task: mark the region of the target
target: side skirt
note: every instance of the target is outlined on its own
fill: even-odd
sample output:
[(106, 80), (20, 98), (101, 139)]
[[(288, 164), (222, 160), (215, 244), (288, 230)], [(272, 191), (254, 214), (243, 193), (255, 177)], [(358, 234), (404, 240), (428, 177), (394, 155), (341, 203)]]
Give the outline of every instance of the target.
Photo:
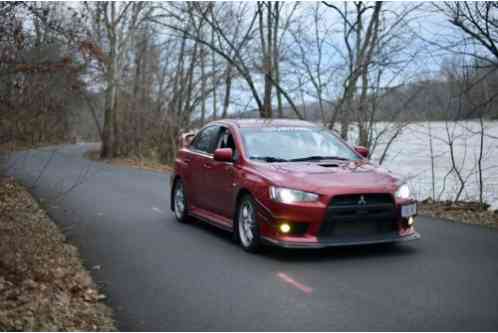
[(212, 225), (231, 232), (233, 231), (233, 221), (217, 214), (208, 211), (194, 206), (192, 206), (189, 211), (190, 215)]

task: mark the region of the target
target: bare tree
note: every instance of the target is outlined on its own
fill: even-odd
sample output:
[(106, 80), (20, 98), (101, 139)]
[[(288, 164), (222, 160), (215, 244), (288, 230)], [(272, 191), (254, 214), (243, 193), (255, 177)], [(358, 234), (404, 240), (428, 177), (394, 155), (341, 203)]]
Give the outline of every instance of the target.
[(124, 3), (102, 2), (93, 4), (85, 3), (82, 9), (87, 17), (87, 35), (88, 41), (102, 51), (103, 56), (99, 64), (100, 70), (102, 71), (104, 80), (106, 86), (104, 108), (104, 123), (102, 133), (103, 140), (102, 145), (101, 157), (106, 158), (117, 156), (120, 148), (119, 141), (118, 112), (116, 108), (118, 95), (118, 88), (119, 76), (123, 63), (123, 58), (131, 44), (130, 42), (135, 30), (143, 23), (145, 16), (143, 15), (146, 7), (144, 3)]
[[(482, 61), (489, 62), (494, 66), (498, 66), (498, 47), (497, 43), (498, 37), (498, 3), (492, 2), (445, 2), (444, 4), (434, 3), (434, 5), (437, 9), (448, 17), (450, 23), (462, 32), (467, 37), (463, 44), (476, 46), (476, 49), (471, 53), (458, 49), (457, 43), (451, 49), (456, 52), (464, 52), (465, 54), (473, 56)], [(478, 50), (487, 51), (489, 57)]]
[[(187, 13), (197, 20), (203, 19), (215, 32), (217, 43), (215, 44), (209, 40), (202, 39), (197, 31), (188, 31), (180, 25), (171, 23), (173, 19), (178, 22), (183, 22), (183, 18), (182, 13), (185, 14), (185, 8), (166, 8), (167, 13), (162, 16), (169, 17), (168, 21), (156, 19), (156, 23), (180, 33), (184, 33), (189, 38), (195, 40), (209, 48), (233, 66), (240, 76), (246, 83), (261, 116), (264, 117), (264, 100), (257, 88), (256, 82), (254, 78), (254, 71), (251, 65), (253, 61), (252, 57), (248, 57), (242, 50), (248, 49), (257, 28), (256, 22), (258, 18), (259, 10), (253, 10), (251, 17), (244, 25), (244, 28), (240, 29), (240, 37), (234, 43), (229, 36), (233, 34), (233, 28), (230, 24), (234, 21), (228, 20), (219, 21), (221, 17), (225, 14), (223, 6), (218, 10), (203, 10), (198, 6), (193, 6), (194, 10)], [(302, 119), (302, 116), (293, 101), (290, 95), (274, 80), (272, 76), (265, 76), (282, 95), (298, 118)], [(239, 4), (239, 12), (243, 12), (246, 16), (251, 4), (245, 3)]]
[[(330, 89), (334, 82), (333, 78), (338, 74), (338, 66), (333, 61), (335, 54), (331, 54), (328, 46), (332, 46), (333, 52), (337, 52), (331, 40), (334, 36), (333, 25), (328, 19), (319, 2), (310, 9), (311, 13), (305, 12), (303, 16), (292, 29), (291, 32), (295, 47), (292, 52), (289, 62), (292, 66), (298, 70), (298, 80), (302, 81), (302, 77), (306, 78), (306, 82), (309, 82), (309, 89), (307, 83), (300, 84), (300, 92), (309, 96), (317, 100), (321, 123), (327, 124), (330, 118), (336, 118), (336, 115), (330, 115), (329, 110), (333, 113), (332, 107), (335, 96), (327, 94), (329, 90), (335, 91), (335, 89)], [(310, 30), (308, 25), (304, 18), (312, 17), (313, 28)]]
[[(360, 108), (364, 107), (364, 101), (366, 98), (366, 89), (368, 89), (368, 72), (374, 52), (377, 46), (380, 24), (380, 15), (383, 3), (378, 1), (372, 6), (359, 2), (354, 3), (353, 15), (350, 14), (348, 3), (344, 3), (344, 8), (342, 9), (333, 4), (323, 3), (333, 9), (339, 14), (343, 21), (344, 27), (344, 33), (343, 38), (346, 46), (349, 72), (344, 83), (344, 92), (337, 105), (339, 110), (337, 113), (341, 118), (341, 136), (347, 140), (350, 120), (349, 113), (353, 108), (353, 99), (355, 95), (358, 81), (361, 77), (363, 86), (360, 104)], [(360, 125), (360, 138), (364, 139), (364, 127)], [(330, 124), (334, 125), (336, 119), (331, 119)], [(362, 122), (361, 116), (359, 118), (360, 122)]]

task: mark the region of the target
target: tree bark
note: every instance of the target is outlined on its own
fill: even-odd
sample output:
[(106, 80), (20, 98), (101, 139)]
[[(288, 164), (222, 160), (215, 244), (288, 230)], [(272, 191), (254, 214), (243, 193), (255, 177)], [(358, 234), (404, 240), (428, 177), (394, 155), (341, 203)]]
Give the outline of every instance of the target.
[(225, 76), (225, 91), (223, 107), (223, 112), (222, 117), (225, 118), (228, 116), (228, 108), (230, 103), (230, 99), (232, 80), (232, 68), (231, 64), (228, 63), (226, 67)]
[(207, 81), (205, 68), (206, 64), (205, 57), (205, 51), (206, 51), (203, 45), (200, 45), (200, 58), (201, 80), (201, 99), (202, 97), (201, 106), (201, 117), (200, 122), (202, 127), (203, 126), (205, 122), (206, 106), (206, 85)]
[[(272, 46), (272, 23), (271, 2), (262, 3), (264, 2), (258, 2), (259, 28), (260, 38), (262, 47), (263, 61), (264, 85), (263, 108), (260, 112), (262, 118), (272, 118)], [(265, 6), (266, 8), (266, 33), (265, 30), (265, 26), (264, 22)]]
[[(109, 49), (107, 70), (105, 74), (107, 85), (105, 95), (104, 125), (102, 134), (103, 140), (102, 144), (101, 157), (106, 159), (113, 157), (114, 139), (114, 122), (115, 118), (114, 113), (116, 86), (115, 88), (116, 62), (116, 46), (117, 42), (114, 32), (109, 30), (108, 32), (109, 38)], [(111, 2), (111, 22), (114, 22), (115, 12), (115, 4)]]
[[(213, 105), (213, 111), (212, 116), (213, 120), (217, 120), (217, 93), (216, 88), (217, 84), (216, 77), (216, 53), (214, 49), (212, 51), (211, 63), (212, 71), (212, 81), (213, 101), (212, 99)], [(211, 33), (211, 44), (213, 48), (216, 43), (215, 29), (212, 26)], [(214, 8), (212, 6), (212, 13), (214, 12)]]
[[(279, 2), (275, 2), (274, 7), (274, 21), (273, 28), (274, 26), (273, 37), (273, 61), (274, 81), (280, 86), (280, 53), (278, 42), (278, 35), (279, 25), (280, 11)], [(279, 118), (283, 118), (283, 112), (282, 95), (279, 89), (276, 90), (277, 98), (277, 113)], [(268, 5), (271, 6), (271, 3)]]

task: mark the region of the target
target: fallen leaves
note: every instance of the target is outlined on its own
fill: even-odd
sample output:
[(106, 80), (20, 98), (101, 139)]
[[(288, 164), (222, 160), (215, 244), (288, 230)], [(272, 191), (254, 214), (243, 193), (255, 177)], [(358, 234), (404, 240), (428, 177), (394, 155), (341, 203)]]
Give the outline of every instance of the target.
[(498, 212), (485, 209), (481, 209), (479, 203), (473, 202), (459, 202), (455, 203), (443, 201), (441, 202), (429, 200), (427, 200), (418, 203), (418, 210), (419, 214), (448, 219), (455, 222), (462, 222), (468, 224), (473, 224), (484, 225), (490, 227), (498, 228)]
[(65, 237), (26, 190), (9, 178), (2, 178), (0, 182), (0, 330), (15, 331), (115, 331), (111, 310), (101, 302), (106, 296), (99, 293), (90, 275), (83, 267), (76, 247), (67, 243)]

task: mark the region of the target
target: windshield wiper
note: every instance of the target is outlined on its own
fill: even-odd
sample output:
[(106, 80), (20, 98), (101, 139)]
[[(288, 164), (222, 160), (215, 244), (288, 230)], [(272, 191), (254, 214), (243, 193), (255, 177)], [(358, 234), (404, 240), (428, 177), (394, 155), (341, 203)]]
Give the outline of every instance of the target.
[(285, 159), (268, 156), (251, 156), (250, 159), (259, 160), (261, 160), (269, 163), (280, 162), (287, 162), (289, 161)]
[(290, 161), (294, 162), (307, 161), (311, 161), (330, 160), (338, 160), (347, 161), (348, 159), (342, 157), (334, 156), (327, 156), (313, 155), (315, 156), (310, 156), (301, 158), (291, 159)]

